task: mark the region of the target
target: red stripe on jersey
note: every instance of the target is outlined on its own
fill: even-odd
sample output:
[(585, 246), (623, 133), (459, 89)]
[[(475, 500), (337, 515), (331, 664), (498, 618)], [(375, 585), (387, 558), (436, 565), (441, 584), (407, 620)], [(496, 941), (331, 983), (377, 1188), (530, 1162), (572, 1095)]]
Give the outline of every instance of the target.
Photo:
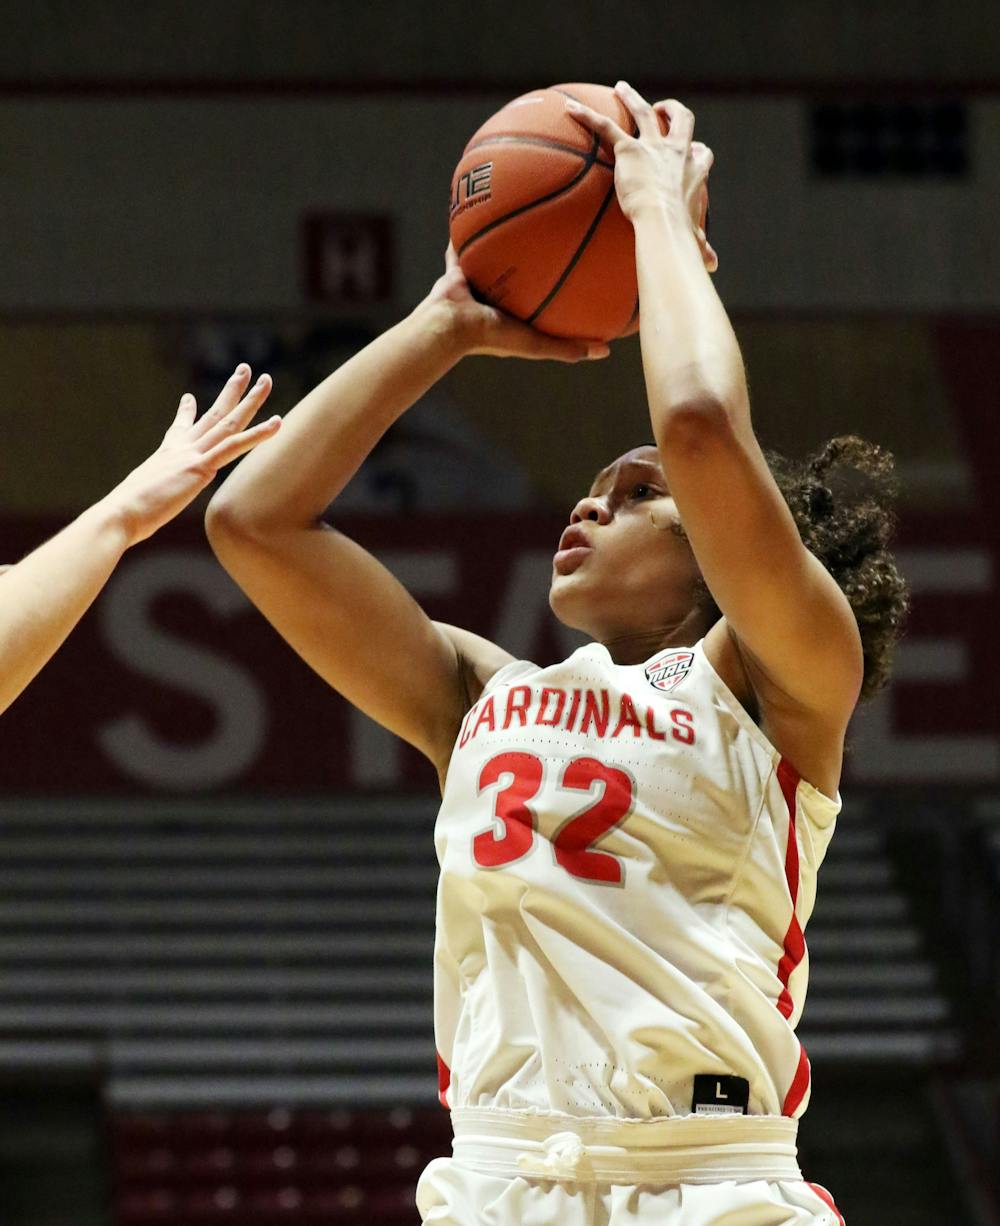
[(796, 1072), (783, 1104), (782, 1109), (782, 1115), (788, 1117), (794, 1117), (796, 1111), (802, 1102), (810, 1084), (810, 1065), (805, 1049), (800, 1042), (800, 1055)]
[(450, 1109), (447, 1099), (447, 1093), (450, 1086), (451, 1076), (451, 1071), (442, 1058), (440, 1053), (436, 1053), (438, 1074), (438, 1080), (439, 1088), (438, 1097), (441, 1104), (446, 1109)]
[(809, 1183), (808, 1185), (811, 1189), (832, 1211), (835, 1215), (839, 1226), (846, 1226), (845, 1220), (838, 1209), (831, 1195), (826, 1189), (819, 1185)]
[(778, 1009), (787, 1020), (795, 1008), (788, 986), (791, 975), (803, 959), (806, 949), (804, 935), (795, 912), (799, 887), (799, 862), (796, 831), (796, 795), (800, 777), (792, 766), (783, 758), (778, 762), (777, 775), (788, 813), (788, 833), (785, 862), (786, 879), (792, 903), (792, 917), (784, 941), (784, 952), (777, 969), (782, 991), (777, 1002)]
[(804, 937), (797, 919), (794, 917), (785, 938), (784, 953), (778, 965), (778, 975), (783, 987), (781, 994), (777, 1002), (777, 1007), (786, 1019), (791, 1017), (794, 1010), (794, 1003), (788, 985), (791, 974), (802, 960), (806, 949)]
[[(783, 989), (776, 1003), (779, 1011), (787, 1020), (794, 1012), (794, 1003), (788, 986), (791, 975), (802, 961), (806, 951), (804, 935), (795, 911), (800, 883), (799, 862), (796, 828), (797, 805), (796, 800), (800, 775), (783, 757), (777, 766), (777, 778), (785, 801), (788, 814), (788, 831), (785, 862), (786, 880), (792, 904), (792, 916), (784, 939), (783, 952), (776, 971)], [(782, 1115), (793, 1117), (808, 1091), (810, 1080), (810, 1066), (804, 1047), (800, 1045), (800, 1055), (797, 1068), (782, 1107)]]

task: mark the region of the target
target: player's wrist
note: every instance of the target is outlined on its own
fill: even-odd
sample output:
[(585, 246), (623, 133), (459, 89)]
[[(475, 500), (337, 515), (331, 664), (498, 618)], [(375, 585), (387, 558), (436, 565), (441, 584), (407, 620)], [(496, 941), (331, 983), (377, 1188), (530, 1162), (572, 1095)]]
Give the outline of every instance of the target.
[(643, 207), (635, 216), (631, 216), (635, 238), (636, 258), (638, 262), (667, 259), (666, 251), (673, 251), (680, 262), (672, 261), (676, 269), (699, 264), (712, 274), (718, 266), (718, 259), (703, 230), (697, 227), (683, 203), (676, 205), (661, 202)]
[(86, 522), (96, 537), (112, 551), (122, 554), (141, 539), (138, 527), (139, 516), (122, 495), (120, 486), (114, 489), (82, 513), (80, 520)]
[(449, 356), (457, 359), (473, 351), (481, 339), (482, 325), (475, 317), (475, 313), (467, 310), (464, 304), (430, 298), (423, 301), (412, 313), (411, 318), (419, 327), (430, 343), (439, 348)]
[(629, 200), (627, 215), (634, 227), (677, 227), (687, 230), (693, 230), (691, 219), (684, 202), (679, 199), (673, 199), (661, 192), (650, 191), (636, 194), (634, 198)]

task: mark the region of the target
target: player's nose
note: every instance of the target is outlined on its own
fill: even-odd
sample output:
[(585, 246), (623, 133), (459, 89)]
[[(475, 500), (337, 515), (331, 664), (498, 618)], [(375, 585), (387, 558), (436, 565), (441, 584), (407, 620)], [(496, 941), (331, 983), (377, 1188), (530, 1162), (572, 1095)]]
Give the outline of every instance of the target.
[(574, 524), (587, 520), (601, 524), (607, 524), (610, 520), (611, 514), (606, 500), (588, 495), (580, 500), (573, 509), (570, 518), (570, 523)]

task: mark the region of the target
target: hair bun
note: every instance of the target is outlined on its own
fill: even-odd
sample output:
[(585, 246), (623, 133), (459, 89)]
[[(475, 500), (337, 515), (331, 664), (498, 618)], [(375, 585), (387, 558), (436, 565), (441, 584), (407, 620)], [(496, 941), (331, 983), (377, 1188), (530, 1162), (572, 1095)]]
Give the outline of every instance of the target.
[(814, 519), (821, 519), (830, 516), (834, 509), (834, 500), (832, 492), (829, 488), (820, 484), (809, 486), (807, 493), (810, 517)]

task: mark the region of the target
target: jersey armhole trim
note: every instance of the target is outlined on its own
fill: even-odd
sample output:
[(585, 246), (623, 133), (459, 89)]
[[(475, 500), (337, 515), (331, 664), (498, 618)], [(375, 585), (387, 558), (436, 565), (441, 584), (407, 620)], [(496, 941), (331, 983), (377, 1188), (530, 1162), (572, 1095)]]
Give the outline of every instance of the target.
[(710, 675), (720, 698), (730, 713), (758, 746), (766, 752), (775, 770), (782, 759), (794, 770), (798, 778), (797, 792), (802, 794), (808, 818), (823, 827), (836, 818), (842, 807), (842, 799), (839, 789), (836, 798), (829, 797), (802, 776), (794, 766), (768, 739), (715, 669), (704, 649), (704, 638), (695, 643), (694, 649)]
[(530, 661), (522, 660), (513, 660), (502, 666), (486, 681), (481, 692), (480, 699), (502, 684), (518, 676), (539, 671), (539, 666)]

